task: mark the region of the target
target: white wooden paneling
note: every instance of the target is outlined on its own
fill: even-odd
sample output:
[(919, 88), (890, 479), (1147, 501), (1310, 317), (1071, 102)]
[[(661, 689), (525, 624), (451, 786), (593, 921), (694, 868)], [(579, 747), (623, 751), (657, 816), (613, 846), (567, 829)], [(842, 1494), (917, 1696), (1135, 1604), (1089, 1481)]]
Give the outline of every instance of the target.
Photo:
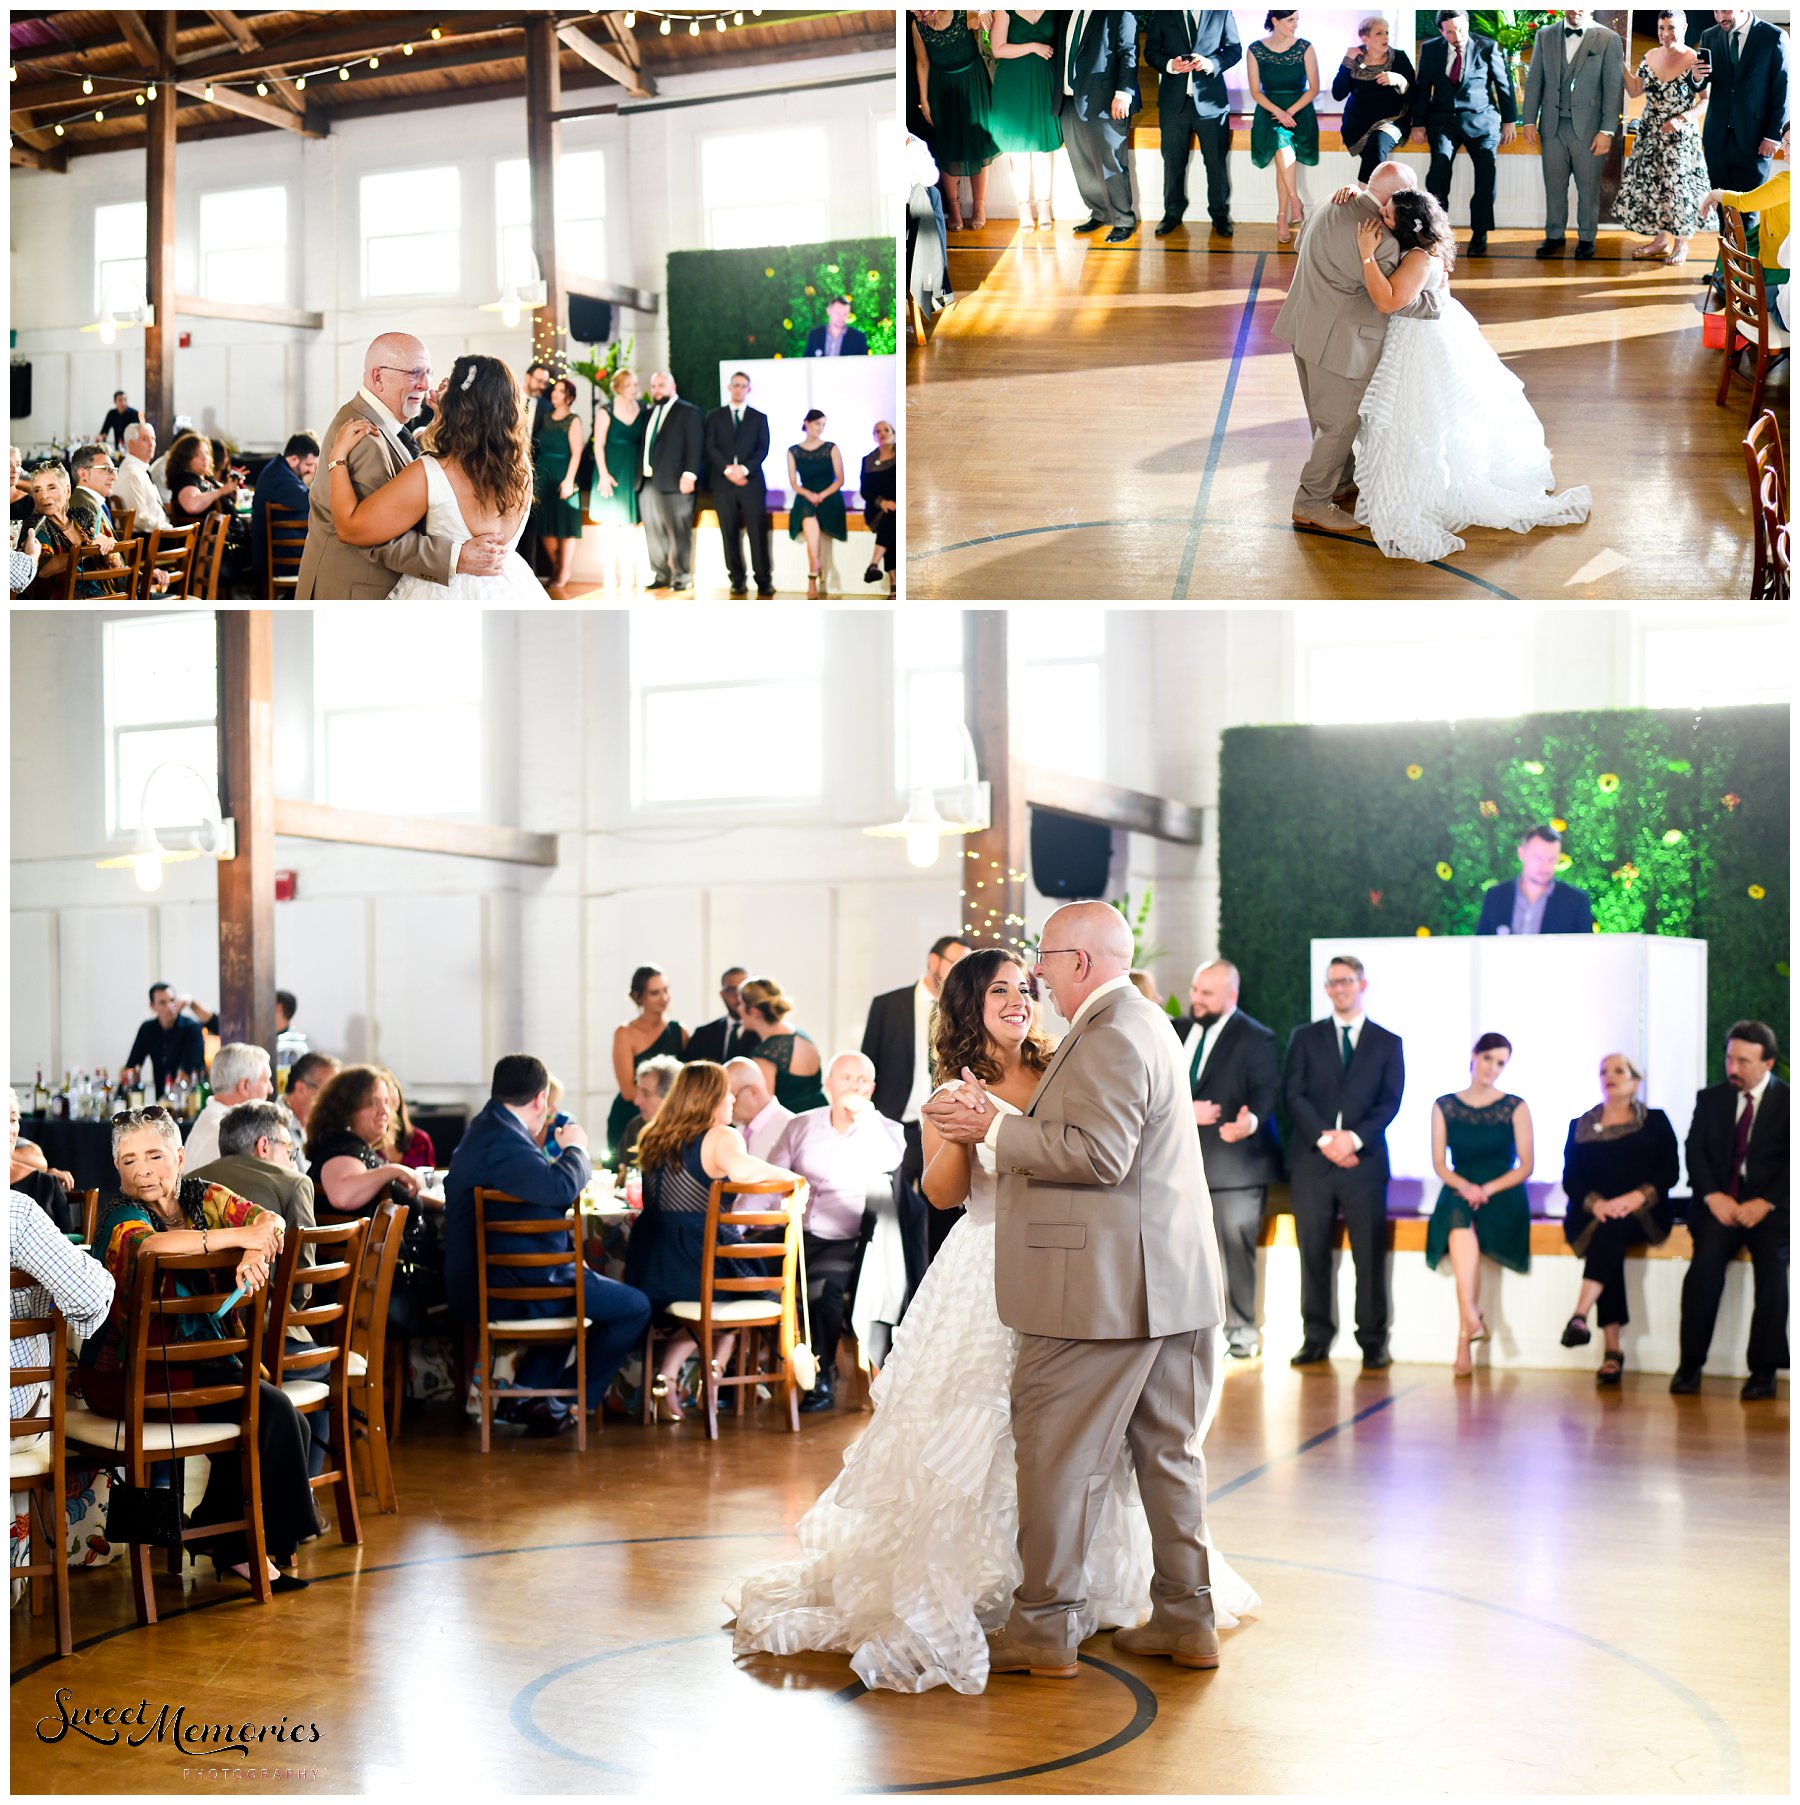
[(199, 902), (164, 902), (158, 909), (159, 975), (175, 986), (180, 994), (193, 996), (202, 1006), (216, 1010), (219, 1004), (219, 953), (218, 910), (216, 901)]
[[(225, 342), (198, 342), (176, 352), (175, 406), (178, 414), (190, 417), (205, 436), (241, 436), (225, 413), (230, 358)], [(172, 432), (159, 430), (159, 447), (165, 448), (172, 438)]]
[(299, 425), (291, 418), (289, 396), (298, 392), (298, 348), (281, 341), (261, 344), (236, 344), (229, 347), (227, 401), (224, 419), (229, 422), (231, 438), (238, 444), (281, 446)]
[(38, 1070), (54, 1071), (57, 1050), (53, 1038), (53, 989), (55, 978), (56, 912), (49, 910), (19, 910), (10, 915), (10, 1071), (14, 1082), (29, 1081)]
[(294, 992), (298, 1003), (297, 1025), (314, 1048), (330, 1052), (350, 1063), (370, 1057), (372, 1001), (369, 988), (369, 903), (360, 898), (311, 900), (303, 898), (276, 906), (276, 973), (279, 986)]
[(478, 896), (385, 896), (375, 899), (375, 1045), (381, 1063), (402, 1074), (409, 1090), (423, 1085), (465, 1084), (481, 1072), (483, 1061), (483, 899)]
[(60, 917), (59, 1001), (61, 1028), (60, 1057), (66, 1069), (118, 1068), (127, 1057), (137, 1026), (149, 1016), (148, 985), (167, 975), (152, 968), (154, 943), (150, 908), (149, 907), (65, 908)]

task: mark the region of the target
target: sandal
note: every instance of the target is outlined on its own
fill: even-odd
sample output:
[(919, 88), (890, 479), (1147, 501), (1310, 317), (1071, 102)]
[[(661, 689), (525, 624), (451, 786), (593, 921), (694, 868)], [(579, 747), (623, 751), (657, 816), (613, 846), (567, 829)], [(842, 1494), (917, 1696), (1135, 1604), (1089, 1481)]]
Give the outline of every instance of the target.
[(816, 571), (809, 571), (808, 578), (808, 589), (807, 600), (820, 600), (820, 573)]
[(1596, 1375), (1596, 1384), (1601, 1387), (1619, 1387), (1622, 1383), (1622, 1376), (1625, 1365), (1625, 1356), (1622, 1351), (1608, 1351)]
[(863, 576), (863, 581), (867, 584), (875, 584), (881, 582), (883, 573), (879, 564), (871, 563), (866, 569)]
[(1583, 1317), (1571, 1317), (1566, 1325), (1561, 1337), (1561, 1345), (1567, 1348), (1586, 1346), (1591, 1341), (1591, 1330)]
[(1646, 245), (1634, 249), (1631, 253), (1632, 260), (1661, 260), (1667, 255), (1667, 248), (1651, 245)]
[(1679, 255), (1665, 255), (1662, 259), (1666, 267), (1678, 267), (1685, 264), (1688, 260), (1687, 252), (1683, 250)]
[(1469, 1334), (1469, 1340), (1472, 1345), (1490, 1339), (1491, 1332), (1483, 1317), (1478, 1312), (1476, 1319), (1479, 1325), (1479, 1331)]

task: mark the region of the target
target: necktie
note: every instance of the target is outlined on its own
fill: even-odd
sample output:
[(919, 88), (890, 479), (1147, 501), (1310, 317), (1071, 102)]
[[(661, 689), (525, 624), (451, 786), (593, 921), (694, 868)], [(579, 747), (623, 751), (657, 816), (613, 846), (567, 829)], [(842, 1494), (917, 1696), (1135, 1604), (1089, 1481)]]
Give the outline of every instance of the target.
[(1077, 54), (1079, 49), (1080, 38), (1087, 12), (1078, 9), (1074, 14), (1070, 24), (1069, 32), (1068, 51), (1066, 61), (1066, 85), (1072, 92), (1075, 82)]
[(397, 435), (399, 442), (406, 451), (409, 457), (416, 460), (420, 455), (420, 448), (417, 440), (408, 428), (403, 425), (399, 428)]
[(1455, 53), (1450, 72), (1450, 80), (1453, 85), (1459, 85), (1462, 79), (1463, 55), (1460, 47)]
[(1731, 41), (1730, 58), (1733, 69), (1738, 68), (1743, 40), (1743, 32), (1732, 34)]
[(742, 417), (742, 409), (734, 407), (732, 411), (733, 415), (734, 432), (741, 427)]
[(1342, 1041), (1342, 1059), (1343, 1067), (1347, 1070), (1351, 1062), (1354, 1049), (1351, 1036), (1351, 1031), (1348, 1026), (1344, 1026), (1340, 1029)]
[(643, 464), (643, 474), (647, 477), (653, 474), (652, 459), (655, 443), (659, 433), (667, 403), (658, 403), (653, 412), (645, 442), (645, 452)]
[(1206, 1045), (1209, 1029), (1202, 1027), (1190, 1068), (1190, 1089), (1197, 1089), (1201, 1070), (1204, 1060)]
[(1746, 1161), (1755, 1107), (1754, 1098), (1746, 1094), (1744, 1107), (1736, 1126), (1730, 1186), (1730, 1194), (1735, 1198), (1741, 1197), (1743, 1170)]

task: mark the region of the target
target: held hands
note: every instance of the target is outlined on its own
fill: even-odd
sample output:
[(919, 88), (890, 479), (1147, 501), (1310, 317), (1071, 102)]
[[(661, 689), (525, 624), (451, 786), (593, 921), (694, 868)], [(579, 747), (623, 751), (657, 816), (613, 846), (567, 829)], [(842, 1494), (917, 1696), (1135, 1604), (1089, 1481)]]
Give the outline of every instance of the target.
[(1766, 1200), (1758, 1198), (1738, 1203), (1737, 1210), (1738, 1225), (1746, 1228), (1754, 1228), (1771, 1214), (1774, 1206)]
[(1254, 1125), (1248, 1107), (1243, 1105), (1236, 1116), (1231, 1121), (1220, 1123), (1219, 1135), (1222, 1142), (1234, 1143), (1247, 1138), (1254, 1132)]
[(1739, 1203), (1725, 1192), (1713, 1192), (1707, 1194), (1704, 1200), (1707, 1208), (1720, 1224), (1727, 1227), (1740, 1226)]
[(1486, 1188), (1465, 1179), (1453, 1178), (1452, 1187), (1472, 1209), (1478, 1209), (1490, 1199)]
[(987, 1101), (985, 1085), (965, 1067), (962, 1075), (963, 1083), (954, 1090), (941, 1090), (925, 1102), (922, 1112), (943, 1140), (964, 1145), (971, 1145), (984, 1139), (993, 1119), (993, 1112)]
[(506, 546), (496, 535), (485, 535), (466, 540), (460, 549), (456, 568), (462, 575), (489, 576), (498, 574), (506, 561)]
[(372, 422), (360, 419), (353, 419), (345, 424), (333, 443), (328, 462), (333, 462), (347, 458), (355, 444), (364, 439), (375, 436), (378, 430)]
[(1320, 1151), (1332, 1163), (1344, 1169), (1352, 1169), (1359, 1163), (1354, 1140), (1349, 1131), (1333, 1130), (1326, 1133), (1318, 1143)]

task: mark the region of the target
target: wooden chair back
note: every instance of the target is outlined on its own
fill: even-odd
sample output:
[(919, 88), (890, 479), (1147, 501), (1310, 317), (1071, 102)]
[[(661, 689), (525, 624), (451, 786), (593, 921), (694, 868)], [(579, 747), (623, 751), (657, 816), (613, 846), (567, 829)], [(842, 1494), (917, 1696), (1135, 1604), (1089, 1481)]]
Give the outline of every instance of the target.
[(359, 1217), (341, 1224), (319, 1225), (287, 1233), (274, 1277), (263, 1361), (272, 1382), (288, 1395), (300, 1415), (324, 1413), (332, 1464), (309, 1480), (314, 1491), (327, 1486), (335, 1493), (341, 1539), (349, 1545), (362, 1542), (350, 1456), (348, 1348), (360, 1266), (370, 1219)]
[(121, 508), (108, 505), (113, 519), (116, 536), (121, 543), (132, 538), (137, 510), (129, 508)]
[(1755, 533), (1752, 599), (1772, 598), (1777, 577), (1774, 544), (1776, 533), (1788, 517), (1788, 482), (1783, 445), (1776, 413), (1765, 409), (1753, 422), (1743, 442), (1750, 485)]
[[(576, 1417), (577, 1451), (585, 1451), (587, 1434), (586, 1387), (586, 1341), (590, 1320), (585, 1313), (585, 1270), (580, 1253), (578, 1224), (569, 1216), (489, 1216), (495, 1205), (528, 1211), (538, 1207), (501, 1191), (475, 1188), (478, 1301), (478, 1348), (481, 1452), (490, 1451), (493, 1408), (496, 1398), (570, 1398)], [(533, 1343), (574, 1341), (575, 1379), (574, 1386), (533, 1388), (493, 1383), (493, 1343), (500, 1340)], [(525, 1252), (497, 1249), (493, 1243), (501, 1236), (520, 1236), (541, 1245), (543, 1250)], [(523, 1306), (507, 1309), (491, 1320), (490, 1304)], [(513, 1275), (513, 1283), (496, 1282), (498, 1269)], [(536, 1273), (543, 1277), (519, 1282), (519, 1275)], [(531, 1314), (531, 1305), (543, 1306), (539, 1314)], [(554, 1276), (557, 1268), (567, 1268), (563, 1277)]]
[(79, 1192), (83, 1242), (89, 1249), (93, 1249), (98, 1219), (100, 1192), (97, 1188)]
[(308, 515), (270, 502), (265, 504), (266, 560), (264, 574), (266, 584), (265, 595), (270, 598), (295, 592), (297, 584), (299, 563), (305, 547), (308, 531)]
[[(44, 1615), (48, 1590), (58, 1656), (73, 1654), (69, 1576), (66, 1547), (65, 1404), (66, 1324), (61, 1312), (45, 1293), (44, 1313), (11, 1317), (10, 1332), (15, 1339), (41, 1335), (48, 1339), (47, 1357), (42, 1365), (13, 1365), (9, 1376), (12, 1387), (42, 1384), (46, 1393), (29, 1415), (11, 1418), (11, 1489), (28, 1494), (29, 1561), (11, 1566), (12, 1575), (30, 1580), (32, 1616)], [(10, 1269), (12, 1290), (42, 1289), (39, 1280), (19, 1267)], [(33, 1444), (20, 1449), (21, 1438)]]
[(1791, 599), (1790, 548), (1790, 525), (1785, 519), (1777, 531), (1774, 549), (1774, 560), (1777, 574), (1774, 594), (1779, 599)]
[(1725, 341), (1716, 405), (1725, 406), (1739, 358), (1746, 350), (1755, 352), (1754, 368), (1747, 378), (1751, 387), (1750, 417), (1753, 421), (1761, 409), (1762, 397), (1768, 370), (1787, 355), (1788, 335), (1771, 319), (1761, 261), (1748, 250), (1742, 213), (1721, 204), (1719, 242), (1725, 305)]
[(186, 596), (189, 587), (188, 578), (199, 536), (199, 527), (178, 528), (167, 527), (154, 529), (144, 542), (145, 550), (140, 578), (139, 599), (149, 599), (151, 574), (155, 569), (168, 572), (170, 580), (168, 594), (172, 596)]
[(221, 506), (214, 506), (198, 529), (199, 535), (189, 573), (186, 595), (190, 599), (218, 601), (221, 570), (231, 518), (230, 510)]
[(350, 1430), (353, 1444), (359, 1438), (367, 1451), (371, 1485), (379, 1510), (390, 1514), (398, 1509), (389, 1456), (385, 1386), (388, 1310), (411, 1206), (385, 1200), (371, 1213), (354, 1288), (345, 1376), (351, 1411)]
[(120, 539), (112, 553), (103, 552), (94, 546), (83, 546), (70, 560), (62, 578), (62, 599), (76, 599), (78, 585), (85, 586), (90, 598), (136, 599), (144, 547), (142, 541)]
[[(240, 1519), (182, 1529), (181, 1541), (211, 1540), (221, 1533), (244, 1531), (253, 1593), (262, 1604), (270, 1599), (257, 1458), (260, 1371), (268, 1294), (266, 1286), (246, 1296), (223, 1318), (216, 1316), (234, 1289), (238, 1250), (170, 1256), (147, 1245), (140, 1249), (127, 1319), (125, 1416), (118, 1420), (84, 1409), (69, 1410), (66, 1419), (67, 1446), (102, 1452), (133, 1486), (149, 1487), (154, 1466), (205, 1454), (214, 1459), (234, 1457), (240, 1462), (244, 1514)], [(131, 1543), (129, 1554), (140, 1623), (156, 1622), (149, 1544)], [(223, 1420), (183, 1421), (184, 1413), (219, 1404), (229, 1408)], [(198, 1338), (183, 1338), (183, 1323), (200, 1325)], [(219, 1370), (235, 1356), (236, 1371)]]

